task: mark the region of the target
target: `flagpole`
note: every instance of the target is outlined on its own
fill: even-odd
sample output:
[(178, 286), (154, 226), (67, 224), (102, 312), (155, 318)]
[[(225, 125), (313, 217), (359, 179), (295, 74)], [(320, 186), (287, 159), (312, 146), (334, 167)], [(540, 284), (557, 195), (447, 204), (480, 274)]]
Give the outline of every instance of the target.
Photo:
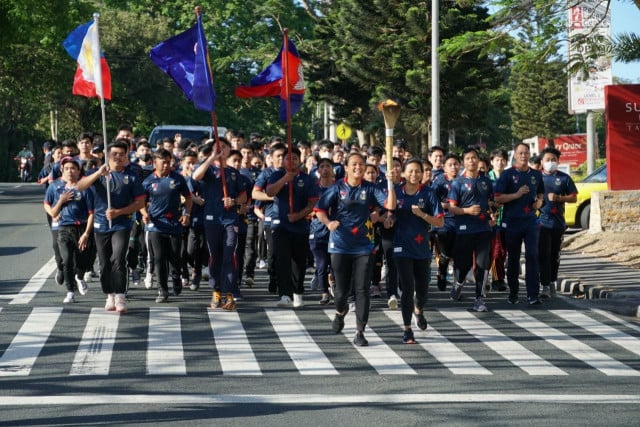
[[(96, 93), (99, 95), (101, 108), (102, 127), (103, 137), (103, 148), (108, 156), (107, 146), (106, 113), (102, 81), (102, 76), (101, 61), (99, 61), (98, 65), (94, 65), (95, 67), (96, 83), (95, 81), (96, 89)], [(93, 16), (95, 24), (97, 46), (98, 48), (98, 59), (100, 59), (101, 51), (99, 37), (99, 13), (94, 13)], [(110, 182), (110, 174), (105, 179), (106, 183), (107, 203), (107, 210), (111, 209)], [(112, 221), (110, 218), (108, 221), (109, 228), (112, 228)], [(108, 157), (106, 161), (108, 162)]]
[[(289, 58), (288, 51), (289, 53), (288, 38), (288, 30), (286, 27), (283, 31), (283, 56), (282, 60), (283, 76), (285, 91), (286, 119), (286, 129), (287, 135), (288, 155), (289, 171), (293, 171), (292, 166), (292, 133), (291, 112), (290, 95), (289, 72)], [(293, 184), (289, 182), (289, 212), (294, 214)]]
[[(210, 111), (216, 149), (220, 153), (222, 153), (218, 132), (217, 118), (215, 110)], [(220, 175), (222, 183), (223, 197), (226, 198), (228, 197), (228, 192), (227, 188), (225, 171), (226, 163), (226, 159), (221, 154), (220, 163)], [(207, 62), (208, 71), (213, 82), (213, 75), (210, 63), (210, 60), (208, 52), (208, 46), (203, 46)], [(199, 19), (201, 12), (201, 6), (195, 6), (196, 19)]]

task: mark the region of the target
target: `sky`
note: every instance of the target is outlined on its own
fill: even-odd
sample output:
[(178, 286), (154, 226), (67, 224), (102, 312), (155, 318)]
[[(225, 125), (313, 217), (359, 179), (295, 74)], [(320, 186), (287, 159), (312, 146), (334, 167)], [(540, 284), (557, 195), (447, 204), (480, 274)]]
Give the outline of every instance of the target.
[[(627, 32), (636, 33), (640, 32), (640, 9), (630, 1), (614, 0), (611, 3), (612, 7), (611, 14), (612, 22), (612, 37), (620, 33)], [(634, 83), (640, 83), (640, 61), (627, 64), (620, 63), (613, 61), (613, 76), (632, 81)]]

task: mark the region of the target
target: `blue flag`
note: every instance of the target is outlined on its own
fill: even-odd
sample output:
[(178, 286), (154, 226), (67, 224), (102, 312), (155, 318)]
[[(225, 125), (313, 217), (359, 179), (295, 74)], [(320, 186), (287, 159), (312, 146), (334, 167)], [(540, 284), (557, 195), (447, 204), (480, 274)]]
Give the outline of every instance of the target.
[(197, 17), (197, 24), (184, 32), (162, 42), (153, 48), (150, 52), (150, 58), (158, 67), (172, 78), (180, 88), (188, 99), (193, 102), (196, 109), (210, 112), (215, 110), (215, 91), (208, 61), (207, 44), (200, 16)]
[(252, 79), (249, 86), (242, 86), (236, 87), (235, 92), (236, 97), (244, 98), (259, 97), (278, 97), (281, 99), (280, 112), (280, 120), (286, 123), (286, 90), (284, 81), (285, 71), (288, 76), (289, 88), (289, 97), (291, 109), (291, 115), (295, 114), (302, 106), (303, 98), (306, 87), (303, 74), (302, 62), (296, 47), (292, 41), (285, 37), (287, 45), (288, 59), (286, 63), (288, 66), (288, 70), (283, 70), (285, 61), (283, 61), (284, 51), (284, 44), (275, 60), (266, 68), (262, 72)]

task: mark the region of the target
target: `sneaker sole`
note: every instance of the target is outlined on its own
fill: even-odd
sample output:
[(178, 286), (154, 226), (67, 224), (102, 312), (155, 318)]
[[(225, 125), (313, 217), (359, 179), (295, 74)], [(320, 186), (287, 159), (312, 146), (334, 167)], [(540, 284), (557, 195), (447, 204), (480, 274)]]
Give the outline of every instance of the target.
[(391, 310), (396, 310), (398, 306), (397, 300), (391, 300), (393, 301), (388, 301), (388, 308)]

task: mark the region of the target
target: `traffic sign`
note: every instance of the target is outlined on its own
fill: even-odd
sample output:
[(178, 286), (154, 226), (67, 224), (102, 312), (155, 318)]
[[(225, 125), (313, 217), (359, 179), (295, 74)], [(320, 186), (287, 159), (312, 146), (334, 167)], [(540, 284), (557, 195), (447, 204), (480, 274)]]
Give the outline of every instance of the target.
[(347, 140), (351, 136), (352, 132), (351, 128), (345, 124), (343, 123), (342, 123), (337, 126), (336, 130), (336, 134), (340, 140)]

